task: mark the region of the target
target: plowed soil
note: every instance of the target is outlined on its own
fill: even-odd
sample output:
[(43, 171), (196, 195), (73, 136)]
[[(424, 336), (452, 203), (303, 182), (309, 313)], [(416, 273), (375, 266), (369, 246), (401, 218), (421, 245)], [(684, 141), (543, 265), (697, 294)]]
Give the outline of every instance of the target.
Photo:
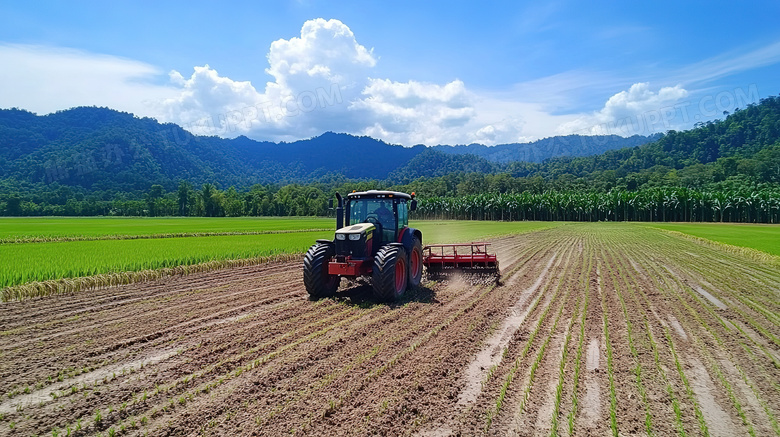
[(0, 305), (0, 435), (383, 435), (714, 435), (780, 435), (780, 272), (777, 267), (654, 230), (631, 225), (575, 224), (493, 241), (503, 270), (500, 285), (463, 276), (428, 282), (397, 304), (376, 303), (367, 284), (343, 282), (337, 297), (310, 302), (302, 284), (301, 262), (292, 262), (231, 269)]

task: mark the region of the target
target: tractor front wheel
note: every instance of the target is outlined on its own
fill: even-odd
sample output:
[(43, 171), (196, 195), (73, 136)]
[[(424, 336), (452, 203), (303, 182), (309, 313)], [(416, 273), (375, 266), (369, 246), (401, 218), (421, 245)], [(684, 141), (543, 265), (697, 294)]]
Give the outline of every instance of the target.
[(372, 280), (374, 292), (378, 299), (384, 301), (393, 301), (399, 299), (406, 292), (408, 277), (408, 261), (404, 248), (399, 246), (385, 246), (380, 248), (375, 257), (372, 275)]
[(317, 299), (335, 294), (341, 279), (338, 275), (334, 275), (328, 274), (327, 262), (335, 255), (335, 249), (332, 244), (320, 243), (315, 243), (307, 252), (304, 257), (303, 279), (305, 287), (311, 299)]

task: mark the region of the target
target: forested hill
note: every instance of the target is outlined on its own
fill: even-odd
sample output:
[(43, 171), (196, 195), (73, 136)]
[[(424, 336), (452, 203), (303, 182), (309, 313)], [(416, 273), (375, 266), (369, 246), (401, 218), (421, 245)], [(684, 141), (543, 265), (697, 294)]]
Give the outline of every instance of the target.
[[(406, 147), (391, 145), (376, 139), (328, 132), (315, 138), (288, 143), (259, 142), (243, 137), (230, 139), (192, 135), (175, 124), (162, 124), (151, 118), (143, 118), (105, 108), (81, 107), (41, 116), (19, 109), (0, 110), (0, 180), (14, 186), (44, 186), (54, 183), (95, 191), (114, 191), (127, 192), (147, 189), (155, 183), (172, 190), (182, 179), (197, 185), (209, 182), (224, 186), (246, 187), (256, 184), (303, 182), (344, 178), (406, 181), (421, 176), (439, 176), (455, 172), (497, 172), (508, 161), (527, 157), (530, 162), (549, 156), (594, 154), (607, 149), (636, 145), (651, 140), (645, 137), (554, 137), (530, 144), (511, 144), (492, 147), (477, 145), (428, 148), (424, 146)], [(472, 152), (482, 157), (463, 155)]]
[(761, 100), (759, 104), (752, 104), (729, 115), (725, 119), (696, 124), (696, 128), (686, 131), (670, 131), (656, 141), (640, 146), (609, 151), (602, 154), (586, 157), (559, 157), (550, 159), (541, 164), (533, 163), (511, 163), (504, 169), (514, 177), (540, 176), (547, 180), (553, 180), (563, 177), (593, 179), (606, 175), (613, 179), (623, 179), (629, 189), (642, 185), (658, 175), (665, 176), (674, 173), (667, 183), (672, 184), (680, 183), (675, 178), (684, 176), (688, 180), (684, 185), (701, 186), (709, 182), (722, 181), (730, 177), (740, 176), (757, 183), (768, 182), (780, 182), (780, 97), (770, 97)]
[(199, 185), (208, 182), (223, 185), (248, 186), (257, 183), (280, 183), (311, 180), (329, 174), (340, 174), (349, 178), (383, 178), (424, 150), (423, 146), (408, 148), (388, 144), (372, 138), (330, 133), (308, 140), (286, 143), (259, 142), (243, 137), (230, 139), (192, 135), (175, 124), (161, 124), (154, 120), (104, 108), (82, 107), (42, 116), (18, 109), (0, 110), (0, 180), (9, 178), (30, 183), (57, 183), (98, 190), (113, 189), (120, 191), (145, 190), (152, 184), (160, 184), (170, 189), (183, 179)]

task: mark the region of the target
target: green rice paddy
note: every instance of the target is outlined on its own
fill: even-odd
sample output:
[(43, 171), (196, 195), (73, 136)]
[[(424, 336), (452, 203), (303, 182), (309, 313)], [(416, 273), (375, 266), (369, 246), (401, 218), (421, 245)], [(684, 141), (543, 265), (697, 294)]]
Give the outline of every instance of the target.
[[(285, 254), (302, 253), (319, 238), (332, 238), (335, 227), (334, 219), (324, 218), (57, 218), (0, 218), (0, 260), (0, 288), (37, 281), (193, 265), (212, 261), (254, 258)], [(423, 230), (425, 242), (445, 243), (476, 240), (502, 235), (521, 233), (551, 227), (555, 224), (540, 222), (510, 222), (418, 221), (411, 224)], [(36, 241), (39, 237), (48, 241)]]
[(652, 223), (652, 227), (674, 231), (731, 245), (749, 248), (780, 256), (780, 225), (760, 224), (716, 223)]
[(0, 239), (4, 240), (18, 238), (46, 237), (50, 238), (67, 237), (139, 236), (196, 233), (244, 233), (289, 230), (327, 229), (332, 227), (335, 219), (303, 217), (281, 218), (251, 218), (247, 217), (233, 218), (207, 218), (195, 217), (179, 218), (175, 217), (161, 218), (88, 217), (82, 218), (54, 217), (32, 217), (28, 218), (0, 218)]

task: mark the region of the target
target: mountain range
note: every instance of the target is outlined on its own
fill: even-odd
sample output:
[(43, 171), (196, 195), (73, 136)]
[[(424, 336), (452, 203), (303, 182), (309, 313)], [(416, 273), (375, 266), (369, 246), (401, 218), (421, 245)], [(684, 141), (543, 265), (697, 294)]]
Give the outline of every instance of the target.
[(369, 179), (402, 182), (422, 176), (439, 176), (455, 172), (497, 172), (509, 163), (518, 161), (535, 162), (562, 156), (589, 156), (616, 149), (639, 146), (658, 139), (661, 135), (624, 137), (616, 136), (576, 136), (551, 137), (530, 143), (503, 144), (491, 147), (479, 144), (402, 147), (369, 137), (329, 132), (313, 138), (287, 143), (256, 141), (243, 136), (231, 139), (194, 135), (176, 125), (106, 108), (80, 107), (40, 116), (21, 109), (0, 109), (0, 180), (33, 185), (57, 183), (97, 190), (113, 189), (120, 191), (144, 190), (154, 183), (172, 189), (182, 179), (197, 185), (208, 182), (224, 186), (246, 187), (258, 183), (303, 183), (330, 178)]

